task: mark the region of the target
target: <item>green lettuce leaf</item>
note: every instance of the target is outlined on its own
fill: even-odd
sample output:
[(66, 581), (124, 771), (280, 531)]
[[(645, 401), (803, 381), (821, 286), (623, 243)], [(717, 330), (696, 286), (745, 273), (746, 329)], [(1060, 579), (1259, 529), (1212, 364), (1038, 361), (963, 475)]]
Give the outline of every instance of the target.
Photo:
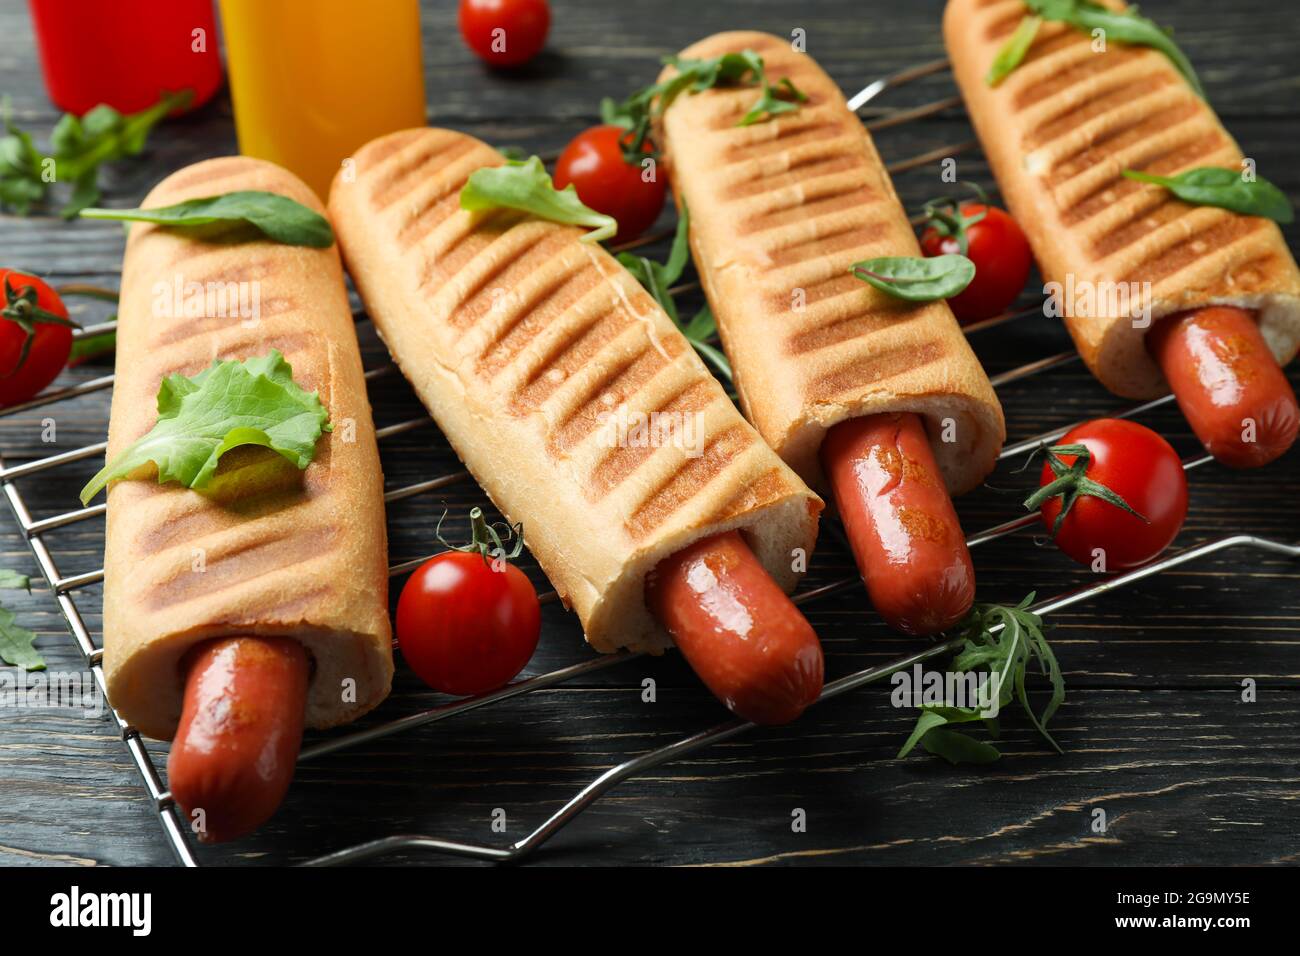
[(617, 233), (617, 222), (613, 217), (599, 213), (583, 204), (572, 183), (563, 190), (557, 190), (539, 157), (533, 156), (526, 161), (508, 161), (504, 166), (480, 168), (471, 174), (459, 197), (462, 209), (477, 211), (499, 208), (513, 208), (553, 222), (592, 227), (594, 231), (582, 236), (583, 241), (595, 243), (612, 237)]
[(158, 482), (176, 481), (190, 488), (201, 488), (210, 481), (223, 453), (241, 445), (258, 445), (272, 449), (303, 470), (312, 461), (321, 432), (330, 430), (328, 413), (315, 392), (308, 393), (293, 381), (291, 368), (279, 351), (273, 350), (267, 355), (239, 361), (219, 361), (192, 378), (174, 374), (163, 381), (158, 394), (158, 420), (154, 428), (96, 474), (80, 493), (84, 505), (111, 481), (124, 478), (151, 461), (158, 467)]

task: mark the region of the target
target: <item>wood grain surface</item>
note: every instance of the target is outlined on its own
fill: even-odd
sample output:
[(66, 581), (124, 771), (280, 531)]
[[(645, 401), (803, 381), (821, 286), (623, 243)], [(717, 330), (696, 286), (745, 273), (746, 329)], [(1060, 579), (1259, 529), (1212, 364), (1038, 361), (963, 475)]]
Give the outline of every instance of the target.
[[(915, 716), (890, 705), (887, 687), (867, 688), (819, 706), (793, 727), (749, 734), (623, 783), (531, 858), (537, 864), (937, 864), (1008, 862), (1057, 864), (1285, 863), (1300, 860), (1300, 741), (1300, 563), (1233, 549), (1052, 616), (1051, 633), (1070, 693), (1052, 728), (1067, 753), (1051, 753), (1022, 718), (1004, 719), (1003, 760), (987, 768), (954, 768), (926, 755), (893, 759)], [(675, 656), (628, 661), (583, 679), (304, 764), (280, 814), (255, 837), (197, 854), (202, 863), (285, 864), (397, 832), (503, 844), (524, 835), (602, 771), (628, 758), (721, 722), (727, 716)], [(735, 0), (617, 3), (556, 1), (549, 50), (519, 76), (492, 75), (479, 67), (458, 39), (452, 2), (423, 5), (429, 121), (539, 152), (553, 151), (596, 118), (598, 100), (652, 81), (659, 56), (721, 29), (807, 30), (808, 49), (850, 94), (874, 77), (940, 56), (940, 2)], [(60, 710), (0, 711), (0, 864), (167, 864), (174, 860), (130, 758), (106, 720)], [(1209, 0), (1150, 0), (1143, 12), (1173, 26), (1225, 121), (1264, 176), (1300, 197), (1300, 21), (1271, 0), (1236, 0), (1230, 16)], [(1300, 450), (1265, 470), (1240, 474), (1209, 464), (1191, 474), (1191, 509), (1178, 549), (1240, 531), (1294, 543)], [(0, 261), (68, 281), (117, 285), (123, 239), (118, 224), (3, 217)], [(158, 179), (181, 165), (237, 149), (225, 94), (197, 114), (158, 129), (142, 159), (114, 164), (105, 178), (107, 203), (133, 206)], [(981, 547), (974, 553), (982, 601), (1015, 602), (1031, 589), (1046, 597), (1089, 583), (1090, 573), (1066, 559), (1034, 529)], [(1075, 363), (1000, 389), (1012, 440), (1123, 408)], [(828, 677), (840, 676), (924, 646), (885, 629), (855, 586), (806, 608), (826, 647)], [(109, 394), (101, 393), (0, 420), (0, 450), (10, 464), (104, 439)], [(0, 92), (10, 95), (16, 122), (44, 137), (58, 116), (43, 94), (25, 6), (0, 7)], [(395, 562), (436, 551), (432, 527), (445, 507), (458, 517), (483, 498), (471, 483), (463, 483), (390, 506), (391, 559)], [(973, 335), (975, 349), (992, 374), (1071, 347), (1057, 321), (1037, 317)], [(389, 488), (460, 469), (437, 429), (427, 425), (381, 443)], [(48, 587), (40, 581), (31, 592), (0, 595), (33, 631), (52, 671), (80, 671), (81, 662)], [(1005, 461), (985, 487), (958, 502), (963, 526), (972, 534), (1015, 516), (1038, 471)], [(964, 116), (958, 109), (876, 135), (889, 162), (973, 138)], [(85, 460), (18, 484), (36, 518), (67, 511), (97, 463)], [(526, 673), (535, 674), (590, 658), (574, 618), (555, 605), (545, 610), (541, 646)], [(46, 535), (63, 575), (93, 570), (102, 564), (103, 522), (95, 519)], [(418, 416), (422, 410), (403, 381), (391, 375), (371, 384), (379, 426)], [(364, 725), (395, 718), (443, 702), (400, 667), (393, 695)], [(952, 95), (951, 77), (942, 73), (881, 96), (863, 116)], [(832, 535), (823, 534), (808, 586), (851, 575), (852, 560)], [(0, 522), (0, 566), (37, 574), (35, 562), (6, 510)], [(1188, 457), (1199, 449), (1175, 408), (1141, 416)], [(909, 207), (942, 190), (934, 164), (899, 175), (898, 187)], [(98, 641), (100, 590), (78, 591), (77, 604)], [(358, 324), (367, 368), (387, 361), (371, 325)], [(977, 150), (959, 155), (959, 177), (991, 183)], [(62, 385), (103, 375), (111, 363), (65, 372)], [(459, 862), (417, 851), (385, 858), (394, 863)], [(641, 681), (656, 680), (657, 701), (642, 702)], [(45, 418), (55, 421), (57, 443), (40, 440)], [(1257, 700), (1242, 702), (1246, 678), (1257, 681)], [(806, 833), (792, 830), (792, 813), (806, 811)], [(505, 811), (506, 833), (490, 829), (497, 808)], [(166, 745), (150, 745), (157, 766), (165, 768)], [(81, 316), (94, 322), (108, 307), (92, 304)], [(1098, 808), (1107, 816), (1104, 834), (1091, 828)]]

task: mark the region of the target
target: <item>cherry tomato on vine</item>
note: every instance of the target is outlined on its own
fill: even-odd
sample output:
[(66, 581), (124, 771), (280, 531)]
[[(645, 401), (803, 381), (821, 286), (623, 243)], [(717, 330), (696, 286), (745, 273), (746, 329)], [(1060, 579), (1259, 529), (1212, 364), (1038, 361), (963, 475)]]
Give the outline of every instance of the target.
[(473, 52), (490, 65), (501, 67), (518, 66), (533, 58), (543, 47), (550, 27), (550, 9), (546, 0), (460, 0), (458, 22), (463, 39)]
[(1075, 561), (1099, 571), (1117, 571), (1143, 564), (1160, 554), (1178, 534), (1186, 517), (1188, 502), (1187, 478), (1177, 453), (1159, 434), (1135, 422), (1119, 419), (1096, 419), (1070, 430), (1052, 450), (1040, 476), (1040, 489), (1026, 501), (1027, 508), (1041, 507), (1043, 520), (1059, 547)]
[(540, 607), (536, 590), (525, 574), (507, 560), (518, 554), (503, 555), (500, 539), (490, 532), (478, 508), (470, 512), (475, 540), (463, 550), (449, 550), (430, 559), (414, 572), (404, 586), (398, 601), (396, 620), (397, 639), (402, 656), (417, 676), (435, 690), (460, 697), (484, 693), (504, 686), (524, 668), (536, 649), (540, 631)]
[(561, 153), (557, 162), (554, 183), (558, 190), (573, 184), (582, 202), (598, 212), (612, 216), (618, 221), (617, 241), (621, 243), (635, 239), (654, 223), (663, 207), (667, 185), (657, 162), (650, 158), (651, 151), (648, 147), (641, 161), (629, 163), (624, 155), (624, 139), (629, 135), (626, 130), (614, 125), (602, 125), (587, 129), (572, 140)]
[(1003, 210), (983, 202), (961, 202), (945, 199), (926, 204), (928, 223), (921, 237), (921, 247), (927, 258), (947, 254), (962, 254), (971, 259), (976, 268), (975, 278), (962, 292), (947, 300), (957, 319), (964, 324), (991, 318), (1007, 310), (1023, 290), (1032, 266), (1032, 254), (1024, 233), (1014, 219)]
[(72, 344), (72, 331), (76, 324), (68, 319), (67, 309), (57, 293), (39, 278), (15, 270), (0, 269), (0, 384), (0, 408), (21, 403), (33, 397), (53, 381), (67, 363)]

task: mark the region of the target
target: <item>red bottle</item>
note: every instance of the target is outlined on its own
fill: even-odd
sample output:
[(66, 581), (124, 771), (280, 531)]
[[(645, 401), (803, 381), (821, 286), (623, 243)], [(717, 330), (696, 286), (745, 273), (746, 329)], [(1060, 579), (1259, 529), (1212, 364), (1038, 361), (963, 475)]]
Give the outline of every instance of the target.
[(221, 84), (221, 69), (212, 0), (29, 0), (47, 90), (55, 105), (79, 116), (103, 102), (123, 113), (135, 113), (156, 103), (164, 91), (193, 90), (192, 110), (211, 98)]

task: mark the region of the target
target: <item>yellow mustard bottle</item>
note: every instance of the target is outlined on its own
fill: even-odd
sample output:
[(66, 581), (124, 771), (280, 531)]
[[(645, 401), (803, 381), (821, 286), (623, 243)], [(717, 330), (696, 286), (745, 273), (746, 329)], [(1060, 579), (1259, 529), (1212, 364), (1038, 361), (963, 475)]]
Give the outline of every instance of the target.
[(220, 0), (239, 150), (245, 155), (266, 159), (284, 166), (306, 181), (324, 200), (340, 164), (364, 143), (387, 132), (426, 125), (418, 0)]

